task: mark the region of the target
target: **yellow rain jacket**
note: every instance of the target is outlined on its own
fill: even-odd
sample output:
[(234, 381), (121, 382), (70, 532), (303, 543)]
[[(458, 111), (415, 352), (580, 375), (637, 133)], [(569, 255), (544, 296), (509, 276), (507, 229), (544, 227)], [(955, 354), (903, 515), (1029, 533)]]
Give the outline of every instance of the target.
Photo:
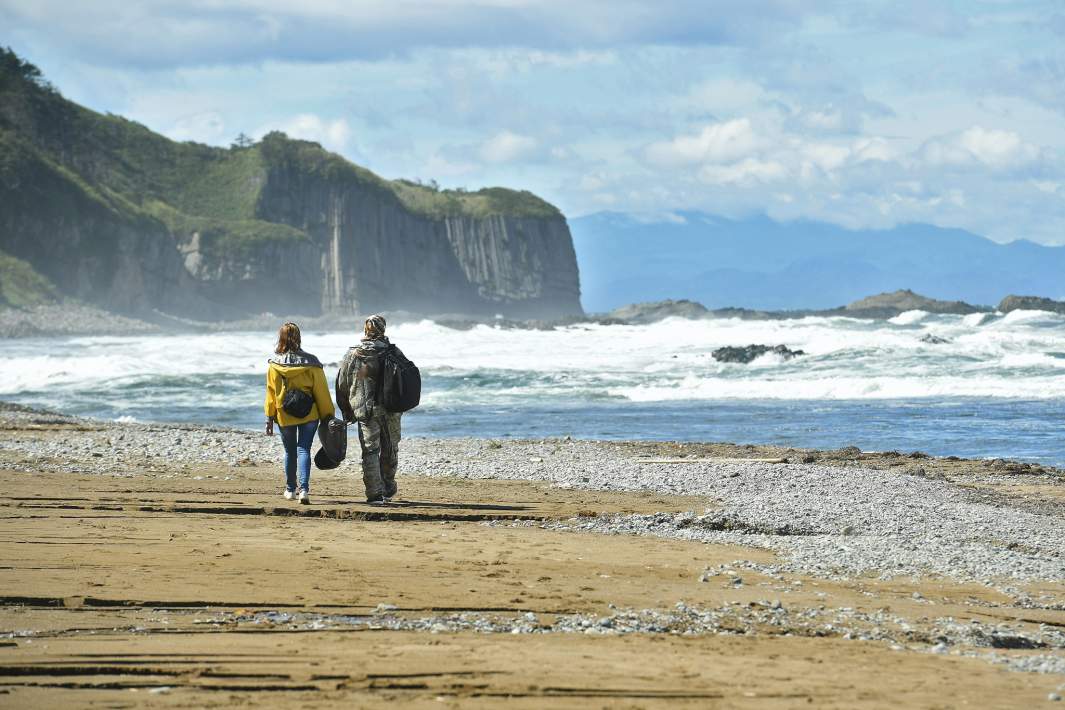
[[(266, 395), (264, 408), (267, 418), (273, 419), (281, 426), (289, 426), (296, 425), (317, 419), (333, 417), (335, 410), (326, 381), (322, 364), (315, 356), (301, 350), (282, 354), (269, 360), (266, 382)], [(284, 411), (281, 404), (287, 388), (296, 388), (312, 394), (315, 403), (308, 415), (302, 418), (296, 418)]]

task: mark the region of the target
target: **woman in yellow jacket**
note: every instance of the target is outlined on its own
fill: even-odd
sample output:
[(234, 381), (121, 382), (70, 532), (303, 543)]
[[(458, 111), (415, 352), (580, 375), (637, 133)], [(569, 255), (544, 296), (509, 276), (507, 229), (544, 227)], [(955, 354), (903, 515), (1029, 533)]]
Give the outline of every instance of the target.
[[(298, 496), (300, 504), (309, 504), (310, 450), (319, 421), (331, 418), (335, 411), (324, 375), (323, 366), (317, 358), (301, 349), (301, 334), (297, 325), (290, 322), (280, 326), (274, 357), (269, 360), (266, 385), (265, 413), (267, 418), (266, 434), (273, 435), (275, 421), (279, 426), (280, 434), (285, 449), (284, 464), (286, 483), (284, 497), (290, 500)], [(309, 411), (301, 411), (299, 398), (304, 399), (303, 406), (310, 404)]]

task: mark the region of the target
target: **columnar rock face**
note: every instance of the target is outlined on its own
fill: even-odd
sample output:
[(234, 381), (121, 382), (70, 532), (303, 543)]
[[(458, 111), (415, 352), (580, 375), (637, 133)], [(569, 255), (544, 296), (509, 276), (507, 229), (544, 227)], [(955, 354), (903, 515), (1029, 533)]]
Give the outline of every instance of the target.
[(476, 288), (476, 295), (490, 306), (520, 315), (538, 316), (544, 313), (569, 314), (580, 312), (577, 264), (569, 230), (563, 218), (528, 218), (497, 215), (480, 220), (460, 217), (447, 218), (444, 223), (448, 240), (469, 283)]
[(569, 230), (563, 216), (527, 217), (493, 213), (482, 217), (419, 214), (407, 208), (396, 195), (374, 183), (347, 176), (325, 179), (289, 165), (270, 168), (258, 204), (257, 217), (271, 222), (287, 224), (309, 235), (319, 254), (318, 297), (322, 311), (356, 311), (399, 310), (426, 314), (459, 313), (478, 315), (504, 314), (513, 317), (549, 317), (580, 313), (578, 272)]
[(476, 192), (448, 191), (409, 182), (385, 180), (311, 143), (272, 133), (255, 145), (224, 149), (171, 141), (119, 116), (102, 116), (65, 100), (9, 52), (0, 57), (0, 250), (26, 262), (64, 293), (106, 308), (138, 314), (154, 311), (207, 320), (267, 312), (314, 315), (324, 312), (404, 311), (417, 314), (551, 318), (581, 313), (576, 258), (566, 220), (556, 208), (530, 194), (495, 187)]
[(308, 240), (289, 243), (266, 242), (236, 254), (218, 253), (205, 245), (204, 232), (197, 231), (190, 233), (179, 233), (175, 235), (185, 271), (194, 281), (193, 289), (216, 308), (222, 308), (214, 314), (221, 318), (266, 312), (285, 313), (317, 313), (320, 297), (320, 262), (318, 250)]
[(456, 309), (468, 300), (458, 297), (467, 295), (466, 282), (461, 269), (444, 239), (440, 239), (431, 219), (407, 211), (395, 196), (373, 185), (350, 180), (333, 182), (294, 168), (281, 167), (271, 170), (260, 198), (258, 210), (263, 219), (290, 225), (309, 235), (319, 255), (318, 277), (314, 281), (319, 287), (314, 308), (326, 311), (351, 310), (362, 312), (393, 309), (427, 313), (440, 313)]

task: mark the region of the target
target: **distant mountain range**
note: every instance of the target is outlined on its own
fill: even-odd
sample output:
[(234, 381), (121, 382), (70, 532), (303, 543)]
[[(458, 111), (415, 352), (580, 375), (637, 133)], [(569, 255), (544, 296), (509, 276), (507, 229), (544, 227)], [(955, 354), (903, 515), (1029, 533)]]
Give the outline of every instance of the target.
[(833, 308), (873, 293), (910, 289), (934, 298), (994, 306), (1009, 293), (1037, 294), (1057, 299), (1065, 298), (1065, 247), (1049, 247), (1022, 240), (1002, 245), (970, 232), (915, 223), (888, 230), (850, 230), (826, 223), (806, 221), (779, 223), (762, 216), (737, 221), (696, 212), (678, 212), (671, 221), (648, 222), (625, 214), (604, 212), (569, 220), (581, 276), (582, 304), (588, 312), (605, 312), (629, 303), (681, 298), (696, 300), (713, 309), (728, 306), (768, 310)]

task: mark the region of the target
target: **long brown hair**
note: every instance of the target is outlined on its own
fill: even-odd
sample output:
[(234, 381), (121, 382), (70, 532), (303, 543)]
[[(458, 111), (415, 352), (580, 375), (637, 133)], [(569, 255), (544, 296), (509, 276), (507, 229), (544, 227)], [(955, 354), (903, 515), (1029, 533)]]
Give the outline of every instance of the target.
[(279, 354), (301, 350), (301, 335), (299, 327), (294, 323), (290, 322), (286, 322), (279, 329), (277, 342), (274, 353)]

